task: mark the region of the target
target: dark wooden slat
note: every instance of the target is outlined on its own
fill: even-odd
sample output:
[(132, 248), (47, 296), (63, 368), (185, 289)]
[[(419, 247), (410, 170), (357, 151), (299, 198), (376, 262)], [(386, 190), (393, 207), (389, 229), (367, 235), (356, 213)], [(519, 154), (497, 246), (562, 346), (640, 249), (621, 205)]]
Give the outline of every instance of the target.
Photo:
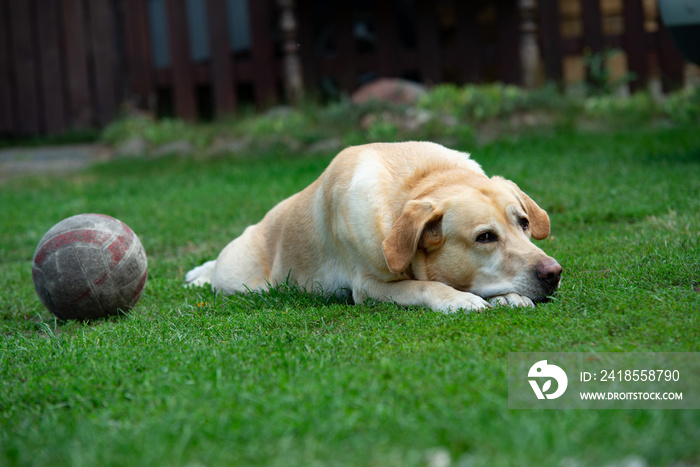
[(150, 105), (149, 98), (154, 91), (150, 37), (148, 27), (148, 15), (145, 2), (141, 0), (124, 0), (124, 30), (126, 61), (132, 93), (137, 97), (136, 106), (147, 109)]
[(665, 26), (662, 21), (658, 21), (659, 25), (658, 38), (658, 55), (662, 81), (662, 85), (664, 92), (669, 92), (679, 88), (683, 84), (684, 78), (684, 69), (685, 63), (684, 59), (674, 44)]
[(420, 67), (422, 80), (424, 83), (431, 84), (439, 83), (442, 79), (441, 58), (435, 2), (431, 0), (417, 0), (416, 5), (416, 19), (418, 35), (418, 48), (420, 55)]
[(540, 49), (543, 56), (546, 78), (560, 83), (563, 79), (563, 47), (560, 35), (560, 23), (559, 0), (538, 0), (539, 19)]
[(318, 85), (317, 80), (318, 78), (314, 54), (314, 37), (313, 33), (314, 29), (313, 18), (313, 0), (297, 0), (297, 5), (299, 27), (298, 32), (300, 43), (299, 51), (302, 64), (302, 70), (304, 74), (304, 85), (307, 90), (313, 93), (317, 90)]
[(373, 10), (377, 35), (377, 53), (378, 67), (380, 75), (384, 77), (395, 77), (401, 74), (396, 60), (398, 39), (396, 20), (396, 15), (391, 3), (385, 0), (373, 1), (374, 8)]
[(627, 56), (628, 69), (637, 76), (630, 84), (631, 90), (636, 91), (643, 89), (647, 81), (649, 72), (648, 53), (646, 46), (644, 27), (644, 13), (642, 0), (624, 0), (624, 46)]
[(193, 81), (196, 86), (206, 86), (210, 85), (213, 81), (213, 73), (212, 68), (209, 63), (204, 63), (201, 62), (197, 63), (192, 63), (192, 71)]
[(584, 46), (583, 37), (578, 37), (574, 38), (561, 38), (561, 47), (564, 55), (579, 55), (582, 53)]
[(400, 69), (405, 70), (415, 70), (419, 68), (420, 62), (422, 58), (419, 52), (411, 50), (413, 51), (400, 51), (397, 57)]
[(335, 5), (333, 20), (336, 26), (336, 35), (335, 39), (337, 47), (336, 55), (341, 66), (334, 73), (338, 78), (338, 82), (341, 89), (345, 91), (351, 92), (355, 90), (357, 86), (358, 67), (354, 40), (353, 35), (353, 5), (351, 1), (345, 0), (341, 0)]
[(234, 87), (233, 58), (228, 38), (228, 30), (225, 0), (207, 0), (210, 35), (211, 65), (213, 78), (214, 100), (214, 106), (218, 116), (235, 113), (236, 108), (236, 99)]
[(17, 120), (16, 129), (18, 134), (36, 134), (40, 132), (39, 106), (36, 77), (37, 73), (36, 53), (31, 36), (35, 30), (32, 20), (31, 8), (33, 1), (9, 1), (9, 8), (12, 36), (14, 71), (16, 87), (17, 111)]
[[(193, 84), (194, 86), (201, 85), (205, 86), (211, 84), (211, 70), (208, 65), (201, 63), (196, 63), (191, 66), (191, 73)], [(161, 68), (156, 70), (154, 75), (155, 79), (155, 85), (163, 87), (173, 87), (173, 74), (171, 68)]]
[[(257, 78), (255, 66), (252, 62), (246, 61), (236, 61), (236, 83), (254, 83)], [(193, 72), (194, 84), (203, 86), (210, 85), (212, 81), (212, 72), (211, 67), (206, 64), (195, 64), (192, 68)], [(273, 76), (282, 76), (282, 63), (276, 60), (271, 68)], [(159, 84), (168, 83), (172, 83), (167, 70), (161, 73), (162, 82), (159, 81)], [(335, 69), (337, 70), (337, 65)]]
[[(583, 27), (584, 36), (583, 38), (584, 50), (582, 51), (584, 55), (602, 53), (604, 48), (605, 39), (602, 33), (602, 18), (599, 0), (591, 0), (589, 1), (581, 0)], [(587, 79), (591, 80), (590, 69), (587, 67), (586, 71)]]
[(8, 11), (6, 0), (0, 0), (0, 103), (0, 136), (15, 132), (13, 112), (13, 90), (12, 86), (9, 47), (9, 32), (10, 28)]
[(85, 14), (82, 2), (78, 0), (63, 0), (61, 4), (63, 9), (63, 31), (65, 47), (64, 51), (65, 55), (66, 83), (68, 91), (68, 116), (71, 126), (79, 129), (91, 126), (93, 118), (92, 101), (90, 92), (87, 62), (86, 34), (85, 29)]
[(90, 2), (90, 28), (94, 60), (95, 90), (98, 109), (98, 122), (102, 125), (106, 125), (115, 117), (118, 108), (116, 56), (117, 46), (115, 42), (116, 37), (115, 33), (114, 14), (111, 1), (102, 0)]
[[(580, 37), (575, 38), (567, 38), (561, 40), (561, 45), (564, 55), (581, 55), (586, 51), (585, 48), (584, 38)], [(604, 48), (614, 49), (623, 47), (623, 36), (619, 35), (615, 35), (611, 36), (605, 36), (603, 39)], [(649, 33), (646, 33), (646, 38), (647, 48), (650, 48), (649, 44), (653, 42)]]
[(479, 49), (479, 43), (477, 35), (477, 11), (476, 7), (473, 3), (458, 1), (456, 4), (456, 13), (458, 18), (459, 26), (457, 29), (457, 43), (459, 60), (458, 65), (461, 76), (461, 81), (470, 83), (479, 82), (481, 78), (481, 61)]
[(379, 67), (377, 55), (376, 53), (368, 53), (366, 54), (356, 54), (355, 57), (356, 69), (358, 70), (359, 74), (368, 73), (376, 74)]
[(320, 57), (316, 63), (317, 73), (322, 76), (333, 76), (337, 74), (341, 64), (337, 58), (338, 57)]
[(39, 53), (41, 64), (40, 80), (43, 98), (43, 109), (46, 132), (50, 134), (57, 134), (63, 132), (66, 128), (65, 104), (63, 90), (63, 78), (59, 48), (59, 22), (58, 7), (57, 2), (45, 2), (37, 10), (37, 26), (39, 45)]
[(172, 86), (172, 74), (169, 68), (159, 68), (154, 71), (154, 83), (158, 86), (164, 87), (167, 86)]
[(520, 36), (519, 38), (520, 24), (520, 15), (517, 0), (503, 0), (497, 3), (498, 21), (498, 40), (499, 56), (500, 78), (503, 82), (513, 84), (521, 83), (521, 71), (519, 50)]
[(197, 115), (192, 73), (190, 62), (191, 58), (189, 47), (188, 32), (184, 0), (166, 0), (168, 23), (168, 35), (171, 63), (172, 78), (175, 106), (175, 111), (178, 117), (188, 120), (194, 120)]
[(618, 49), (623, 48), (624, 40), (623, 35), (615, 35), (611, 36), (604, 36), (604, 48), (609, 49)]
[[(257, 78), (256, 71), (253, 63), (248, 61), (236, 61), (236, 74), (237, 82), (248, 83), (255, 81)], [(212, 81), (212, 77), (211, 68), (205, 64), (194, 64), (191, 68), (192, 77), (194, 85), (209, 85)], [(171, 70), (167, 67), (154, 71), (154, 83), (158, 86), (169, 87), (173, 85), (173, 78)], [(280, 76), (281, 72), (281, 65), (278, 61), (272, 68), (272, 73), (276, 76)], [(332, 69), (337, 70), (338, 66), (335, 62), (326, 64)]]
[(272, 5), (270, 0), (248, 0), (248, 9), (250, 16), (250, 21), (252, 37), (252, 57), (255, 76), (254, 87), (256, 104), (260, 107), (268, 106), (276, 102), (276, 79), (274, 63), (274, 52), (272, 39), (271, 22)]
[[(246, 62), (236, 61), (236, 76), (237, 82), (252, 82), (256, 77), (256, 70), (254, 64), (250, 62)], [(273, 71), (273, 75), (279, 75), (279, 71)]]
[(599, 0), (581, 0), (582, 15), (584, 35), (584, 42), (586, 47), (589, 47), (592, 53), (597, 53), (603, 50), (602, 18)]

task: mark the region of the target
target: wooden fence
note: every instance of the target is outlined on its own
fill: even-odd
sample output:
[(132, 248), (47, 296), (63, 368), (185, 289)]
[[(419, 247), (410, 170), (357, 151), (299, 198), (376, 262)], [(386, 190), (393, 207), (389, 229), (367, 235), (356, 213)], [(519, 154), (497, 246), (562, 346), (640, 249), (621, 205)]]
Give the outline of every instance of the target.
[(570, 0), (539, 0), (539, 35), (545, 76), (550, 80), (559, 81), (566, 80), (567, 62), (586, 54), (602, 52), (607, 49), (620, 49), (627, 64), (621, 64), (622, 71), (632, 72), (636, 77), (630, 84), (632, 92), (643, 89), (650, 78), (660, 78), (666, 91), (679, 87), (683, 84), (685, 62), (673, 44), (660, 18), (656, 0), (604, 0), (600, 1)]
[[(124, 104), (189, 119), (234, 113), (247, 102), (262, 107), (283, 101), (282, 59), (285, 52), (279, 28), (279, 9), (275, 0), (0, 0), (0, 136), (62, 133), (67, 130), (104, 126), (118, 114)], [(683, 83), (683, 63), (648, 0), (540, 0), (531, 11), (522, 0), (467, 1), (463, 0), (296, 0), (297, 40), (306, 91), (321, 95), (348, 92), (379, 76), (399, 76), (431, 84), (442, 82), (522, 82), (521, 47), (525, 34), (536, 33), (542, 80), (568, 81), (569, 58), (613, 48), (623, 49), (627, 68), (636, 74), (632, 89), (644, 88), (649, 77), (660, 76), (667, 90)], [(613, 30), (605, 26), (611, 4), (622, 27)], [(579, 29), (572, 33), (565, 25), (574, 15)], [(537, 28), (525, 24), (532, 19)]]
[(126, 93), (122, 79), (125, 65), (117, 43), (121, 28), (115, 15), (114, 2), (104, 1), (85, 2), (81, 0), (41, 1), (26, 1), (0, 0), (0, 135), (30, 135), (42, 133), (60, 133), (69, 128), (81, 128), (108, 123), (116, 114), (119, 102)]

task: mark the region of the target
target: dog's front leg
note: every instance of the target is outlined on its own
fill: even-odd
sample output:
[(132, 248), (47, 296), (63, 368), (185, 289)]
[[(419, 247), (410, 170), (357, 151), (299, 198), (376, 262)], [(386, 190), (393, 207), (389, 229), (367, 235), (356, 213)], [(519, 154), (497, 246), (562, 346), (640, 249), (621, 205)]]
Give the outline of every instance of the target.
[(370, 277), (364, 277), (353, 284), (353, 298), (356, 303), (361, 303), (367, 299), (371, 298), (382, 301), (391, 301), (401, 305), (415, 305), (428, 307), (435, 311), (447, 313), (455, 312), (461, 309), (468, 311), (477, 311), (492, 307), (489, 303), (475, 294), (459, 291), (443, 283), (430, 281), (407, 280), (390, 282), (386, 282)]

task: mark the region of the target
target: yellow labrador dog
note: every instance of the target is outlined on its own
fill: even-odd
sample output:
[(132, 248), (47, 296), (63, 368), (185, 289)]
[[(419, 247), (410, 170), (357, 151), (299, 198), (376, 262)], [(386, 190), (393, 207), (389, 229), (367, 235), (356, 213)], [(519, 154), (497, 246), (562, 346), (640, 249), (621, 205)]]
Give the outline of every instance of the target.
[(331, 292), (349, 290), (356, 304), (370, 298), (406, 305), (420, 305), (444, 312), (480, 310), (492, 304), (531, 306), (548, 298), (559, 286), (562, 267), (531, 242), (531, 238), (544, 239), (550, 234), (550, 223), (547, 213), (512, 182), (499, 177), (487, 177), (479, 165), (466, 154), (429, 142), (373, 143), (349, 148), (339, 153), (319, 178), (304, 190), (279, 203), (258, 224), (251, 226), (223, 249), (218, 258), (192, 270), (186, 276), (187, 284), (199, 286), (210, 283), (217, 292), (228, 294), (266, 288), (288, 280), (310, 289)]

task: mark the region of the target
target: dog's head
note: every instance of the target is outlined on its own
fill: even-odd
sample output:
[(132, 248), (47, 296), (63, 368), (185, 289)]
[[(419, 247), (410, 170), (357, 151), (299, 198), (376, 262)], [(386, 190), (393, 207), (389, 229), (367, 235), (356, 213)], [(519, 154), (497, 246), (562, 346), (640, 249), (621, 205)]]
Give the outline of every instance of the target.
[(383, 242), (382, 247), (388, 267), (394, 273), (402, 273), (410, 267), (413, 275), (416, 279), (442, 282), (459, 290), (470, 292), (485, 298), (514, 293), (525, 296), (536, 302), (545, 301), (559, 286), (562, 268), (556, 261), (531, 242), (531, 238), (540, 240), (549, 236), (550, 222), (547, 213), (513, 183), (500, 177), (468, 176), (454, 183), (432, 185), (405, 204), (402, 212)]

